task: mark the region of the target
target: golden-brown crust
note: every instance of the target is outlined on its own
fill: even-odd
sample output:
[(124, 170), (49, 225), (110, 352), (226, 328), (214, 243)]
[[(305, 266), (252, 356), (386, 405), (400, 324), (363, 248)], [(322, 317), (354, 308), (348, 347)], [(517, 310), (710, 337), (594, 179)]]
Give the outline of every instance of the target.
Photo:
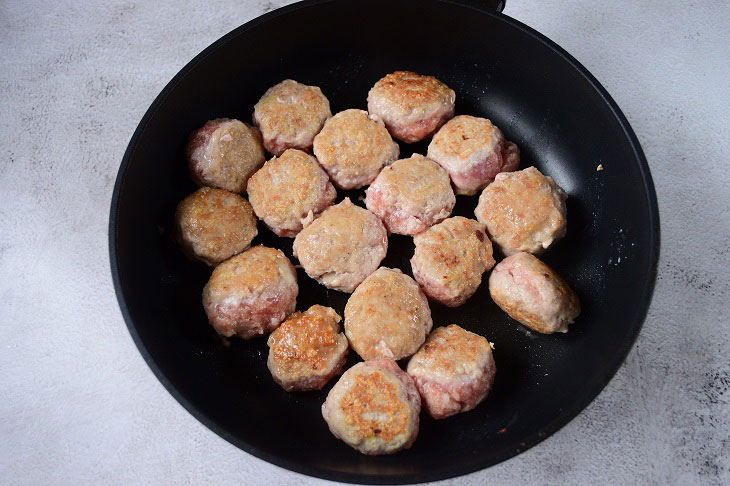
[(259, 245), (251, 248), (223, 262), (214, 269), (208, 284), (212, 294), (225, 293), (229, 290), (235, 289), (245, 294), (251, 294), (277, 286), (283, 279), (289, 282), (296, 281), (296, 273), (290, 261), (280, 250)]
[(450, 157), (466, 161), (476, 152), (482, 151), (491, 147), (497, 153), (501, 151), (501, 145), (504, 138), (500, 130), (487, 119), (464, 115), (460, 115), (449, 120), (437, 133), (429, 146), (429, 150), (435, 150)]
[(408, 71), (396, 71), (381, 78), (373, 87), (380, 95), (388, 97), (392, 101), (397, 102), (400, 110), (406, 112), (425, 103), (436, 101), (443, 102), (449, 101), (453, 92), (446, 84), (431, 76), (427, 76)]
[(435, 329), (429, 336), (426, 342), (417, 355), (420, 360), (428, 361), (430, 368), (437, 368), (443, 373), (456, 373), (467, 364), (479, 361), (487, 350), (491, 351), (490, 345), (486, 338), (474, 333), (467, 331), (455, 324)]

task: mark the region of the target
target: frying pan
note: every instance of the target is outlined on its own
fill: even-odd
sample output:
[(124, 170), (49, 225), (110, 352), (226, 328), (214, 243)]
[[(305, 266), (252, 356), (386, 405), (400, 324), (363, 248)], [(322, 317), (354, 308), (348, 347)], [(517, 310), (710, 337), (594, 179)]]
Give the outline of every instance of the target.
[[(579, 413), (605, 386), (625, 358), (640, 329), (651, 298), (659, 250), (659, 224), (656, 198), (648, 166), (634, 133), (616, 104), (590, 73), (562, 49), (532, 29), (496, 11), (502, 2), (372, 0), (366, 1), (313, 0), (291, 5), (248, 22), (211, 45), (181, 70), (154, 101), (132, 137), (119, 170), (112, 200), (109, 237), (112, 274), (121, 310), (139, 350), (160, 381), (187, 410), (216, 433), (251, 454), (288, 469), (332, 480), (372, 483), (405, 483), (443, 479), (482, 469), (520, 453), (550, 435)], [(185, 167), (183, 148), (188, 132), (215, 117), (232, 117), (249, 121), (253, 105), (268, 87), (286, 78), (321, 87), (336, 112), (349, 108), (365, 108), (368, 89), (382, 76), (399, 68), (437, 76), (457, 92), (457, 113), (488, 117), (522, 149), (522, 167), (533, 165), (554, 178), (568, 193), (568, 234), (542, 258), (572, 284), (582, 300), (583, 313), (567, 334), (543, 336), (532, 333), (507, 317), (490, 299), (486, 283), (464, 306), (452, 310), (431, 302), (435, 326), (456, 323), (493, 341), (498, 372), (491, 395), (475, 410), (436, 422), (423, 414), (420, 435), (412, 448), (392, 456), (365, 457), (331, 436), (319, 412), (329, 387), (320, 392), (287, 393), (274, 383), (265, 365), (267, 353), (265, 338), (223, 343), (208, 324), (199, 298), (211, 268), (185, 260), (168, 235), (175, 204), (195, 189)], [(317, 303), (334, 307), (341, 314), (349, 294), (328, 290), (299, 271), (298, 310)], [(410, 273), (413, 240), (393, 235), (384, 265)], [(278, 238), (261, 226), (255, 243), (280, 248), (291, 257), (291, 239)], [(472, 217), (477, 197), (459, 197), (454, 214)], [(401, 144), (402, 156), (426, 152), (427, 141), (411, 145)], [(357, 202), (363, 191), (339, 193)]]

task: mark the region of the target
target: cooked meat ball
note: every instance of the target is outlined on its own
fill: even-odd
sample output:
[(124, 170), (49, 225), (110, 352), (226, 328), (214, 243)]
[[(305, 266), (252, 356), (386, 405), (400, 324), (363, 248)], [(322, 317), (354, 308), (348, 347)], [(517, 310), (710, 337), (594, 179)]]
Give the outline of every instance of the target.
[(250, 205), (243, 197), (224, 190), (202, 187), (178, 204), (175, 216), (175, 236), (185, 253), (191, 257), (213, 266), (246, 249), (257, 234), (257, 222)]
[(522, 251), (539, 254), (565, 235), (567, 222), (565, 201), (567, 196), (551, 177), (542, 175), (534, 166), (517, 172), (503, 172), (497, 175), (495, 181), (486, 187), (482, 193), (475, 211), (476, 218), (486, 225), (488, 233), (493, 243), (507, 256)]
[(485, 226), (478, 222), (464, 217), (456, 216), (445, 220), (414, 237), (415, 251), (411, 263), (414, 277), (428, 297), (451, 307), (460, 306), (475, 293), (481, 283), (483, 273), (493, 267), (495, 262), (492, 256), (492, 245), (485, 233)]
[(386, 254), (388, 243), (386, 230), (379, 218), (367, 210), (352, 204), (348, 197), (342, 202), (324, 211), (320, 217), (316, 219), (296, 236), (293, 244), (294, 256), (298, 259), (309, 276), (329, 288), (346, 292), (351, 292), (369, 275), (377, 268)]
[(228, 337), (235, 335), (242, 338), (247, 339), (272, 331), (289, 315), (294, 311), (298, 289), (295, 270), (286, 256), (279, 250), (262, 246), (255, 246), (225, 261), (216, 267), (203, 290), (203, 305), (210, 323), (220, 335)]
[(260, 132), (255, 128), (249, 126), (238, 120), (221, 118), (209, 121), (190, 135), (186, 149), (186, 154), (191, 176), (195, 183), (201, 186), (208, 186), (227, 190), (236, 193), (243, 193), (246, 189), (247, 183), (252, 174), (261, 167), (265, 160), (265, 156), (261, 140)]
[(427, 298), (414, 280), (397, 269), (381, 267), (361, 283), (350, 297), (345, 308), (345, 333), (353, 349), (365, 360), (382, 357), (398, 360), (409, 356), (416, 352), (423, 343), (432, 326), (432, 320)]
[(440, 419), (462, 412), (471, 410), (484, 400), (492, 386), (496, 371), (491, 344), (483, 337), (453, 324), (435, 329), (429, 336), (425, 344), (408, 362), (407, 372), (414, 380), (423, 402), (424, 407), (433, 418)]
[(454, 115), (455, 92), (446, 85), (434, 77), (420, 75), (413, 72), (397, 71), (379, 79), (368, 93), (368, 111), (380, 117), (393, 137), (408, 143), (420, 141), (432, 135), (449, 119)]
[(287, 79), (268, 89), (255, 106), (253, 117), (254, 124), (260, 128), (263, 138), (263, 144), (267, 151), (277, 156), (283, 153), (287, 148), (295, 148), (303, 150), (311, 149), (314, 138), (322, 128), (326, 120), (332, 116), (328, 99), (324, 96), (319, 87), (304, 85), (293, 80)]
[(580, 313), (580, 303), (576, 294), (564, 280), (547, 265), (531, 254), (520, 252), (507, 257), (495, 267), (489, 279), (489, 289), (494, 302), (511, 317), (526, 326), (540, 333), (567, 332), (569, 324), (573, 323)]
[(441, 165), (449, 174), (457, 194), (472, 195), (487, 186), (499, 172), (515, 170), (519, 164), (520, 157), (519, 150), (514, 143), (505, 141), (503, 133), (487, 119), (463, 115), (449, 120), (435, 135), (428, 148), (428, 157)]
[(391, 454), (410, 447), (416, 439), (418, 432), (421, 400), (413, 380), (391, 359), (376, 359), (370, 361), (358, 363), (345, 372), (329, 393), (322, 407), (322, 414), (331, 431), (335, 436), (362, 453), (369, 455)]
[(419, 233), (449, 216), (454, 207), (456, 199), (450, 184), (448, 174), (436, 163), (415, 153), (411, 158), (402, 159), (384, 168), (372, 184), (367, 188), (365, 203), (367, 208), (380, 217), (391, 233), (410, 235)]
[(287, 391), (302, 391), (319, 390), (333, 377), (341, 373), (344, 365), (348, 350), (348, 341), (338, 325), (341, 319), (334, 309), (318, 305), (314, 305), (304, 312), (297, 312), (289, 316), (268, 338), (269, 351), (267, 365), (272, 374), (273, 379)]
[(248, 189), (249, 199), (257, 216), (278, 236), (293, 237), (308, 223), (334, 202), (336, 191), (325, 172), (315, 158), (297, 149), (288, 149), (281, 156), (272, 158), (250, 178)]
[(383, 167), (397, 159), (399, 154), (399, 146), (391, 137), (381, 120), (376, 115), (369, 115), (364, 110), (350, 109), (338, 113), (327, 121), (322, 130), (314, 139), (313, 151), (337, 187), (344, 189), (355, 189), (371, 183)]

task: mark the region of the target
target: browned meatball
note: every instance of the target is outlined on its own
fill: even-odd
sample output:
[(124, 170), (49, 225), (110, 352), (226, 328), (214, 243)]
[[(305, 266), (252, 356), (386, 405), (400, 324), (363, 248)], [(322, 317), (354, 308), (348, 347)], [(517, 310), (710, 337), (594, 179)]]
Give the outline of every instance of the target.
[(191, 257), (213, 266), (246, 249), (257, 234), (256, 219), (250, 205), (244, 198), (225, 190), (203, 187), (187, 197), (178, 204), (175, 216), (175, 235), (183, 250)]

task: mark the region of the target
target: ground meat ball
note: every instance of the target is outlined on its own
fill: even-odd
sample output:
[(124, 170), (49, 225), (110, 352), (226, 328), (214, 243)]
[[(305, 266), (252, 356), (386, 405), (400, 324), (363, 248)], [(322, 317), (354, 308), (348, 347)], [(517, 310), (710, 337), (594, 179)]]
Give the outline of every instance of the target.
[(380, 217), (391, 233), (410, 235), (419, 233), (449, 216), (454, 207), (456, 199), (450, 184), (448, 175), (437, 163), (415, 153), (411, 158), (402, 159), (383, 169), (376, 179), (366, 191), (365, 203), (368, 209)]
[(421, 401), (413, 380), (391, 359), (377, 359), (357, 364), (345, 372), (329, 393), (322, 407), (322, 414), (331, 431), (335, 436), (362, 453), (370, 455), (391, 454), (410, 447), (416, 439), (418, 432)]
[(565, 235), (567, 222), (565, 201), (568, 196), (554, 181), (551, 177), (542, 175), (536, 168), (530, 167), (523, 170), (509, 173), (503, 172), (497, 175), (495, 181), (485, 188), (480, 197), (478, 205), (475, 210), (475, 215), (479, 221), (486, 224), (488, 233), (493, 243), (497, 245), (506, 256), (522, 251), (538, 254), (542, 252)]
[(267, 151), (277, 156), (283, 153), (287, 148), (295, 148), (303, 150), (311, 149), (314, 138), (322, 128), (325, 122), (331, 115), (329, 102), (318, 87), (304, 85), (292, 80), (286, 80), (268, 89), (254, 107), (253, 122), (260, 128), (263, 138), (263, 144)]
[(573, 323), (580, 313), (580, 305), (577, 295), (559, 275), (532, 254), (521, 252), (510, 256), (501, 261), (494, 269), (489, 280), (490, 294), (497, 305), (514, 319), (537, 332), (548, 334), (555, 332), (567, 332), (569, 324)]
[(325, 172), (320, 166), (315, 158), (299, 150), (289, 148), (279, 157), (272, 158), (250, 179), (248, 189), (249, 199), (257, 216), (278, 236), (293, 237), (316, 216), (333, 203), (337, 193)]
[(315, 305), (304, 312), (297, 312), (288, 317), (268, 338), (269, 351), (267, 365), (272, 374), (273, 379), (287, 391), (302, 391), (319, 390), (333, 377), (342, 372), (348, 350), (348, 342), (338, 324), (341, 318), (332, 308)]
[(481, 283), (483, 273), (493, 267), (495, 262), (492, 256), (492, 245), (485, 233), (484, 225), (471, 219), (457, 216), (445, 220), (414, 237), (415, 251), (411, 263), (414, 277), (428, 297), (451, 307), (460, 306), (475, 293)]
[(462, 115), (449, 120), (435, 135), (428, 148), (428, 157), (441, 165), (449, 174), (457, 194), (472, 195), (487, 186), (499, 172), (515, 170), (519, 164), (519, 150), (515, 144), (505, 141), (503, 133), (487, 119)]
[(235, 335), (242, 338), (247, 339), (273, 331), (290, 314), (294, 311), (298, 292), (295, 269), (282, 251), (262, 246), (255, 246), (225, 261), (216, 267), (203, 291), (203, 304), (210, 323), (220, 335), (228, 337)]
[(386, 230), (379, 218), (366, 209), (356, 206), (348, 198), (324, 211), (320, 217), (316, 219), (296, 236), (293, 246), (294, 254), (299, 260), (308, 275), (329, 288), (346, 292), (351, 292), (369, 275), (376, 269), (386, 254), (388, 243)]
[(408, 143), (420, 141), (432, 135), (449, 119), (453, 116), (456, 94), (448, 86), (432, 76), (424, 76), (413, 72), (397, 71), (378, 80), (368, 94), (368, 111), (379, 116), (383, 121), (393, 137)]
[(425, 344), (408, 362), (407, 372), (414, 380), (427, 411), (434, 419), (441, 419), (462, 412), (471, 410), (484, 400), (492, 386), (496, 371), (491, 344), (483, 337), (452, 324), (446, 327), (439, 327), (430, 334)]
[(248, 248), (252, 240), (257, 234), (257, 222), (250, 205), (244, 198), (225, 190), (203, 187), (187, 197), (178, 204), (175, 216), (175, 236), (185, 253), (191, 257), (213, 266)]
[(238, 120), (228, 119), (217, 119), (208, 122), (190, 135), (186, 149), (186, 154), (191, 176), (195, 183), (201, 186), (208, 186), (227, 190), (236, 193), (243, 193), (246, 189), (247, 183), (252, 174), (261, 167), (265, 160), (265, 156), (258, 129), (249, 126)]
[(397, 269), (381, 267), (360, 284), (348, 301), (345, 308), (345, 333), (353, 349), (365, 360), (382, 357), (398, 360), (409, 356), (416, 352), (423, 343), (432, 326), (431, 314), (427, 299), (414, 280)]
[(364, 110), (350, 109), (337, 114), (326, 122), (321, 132), (315, 137), (313, 151), (337, 187), (344, 189), (355, 189), (371, 183), (383, 167), (397, 159), (399, 154), (399, 146), (392, 139), (381, 120), (376, 115), (369, 115)]

